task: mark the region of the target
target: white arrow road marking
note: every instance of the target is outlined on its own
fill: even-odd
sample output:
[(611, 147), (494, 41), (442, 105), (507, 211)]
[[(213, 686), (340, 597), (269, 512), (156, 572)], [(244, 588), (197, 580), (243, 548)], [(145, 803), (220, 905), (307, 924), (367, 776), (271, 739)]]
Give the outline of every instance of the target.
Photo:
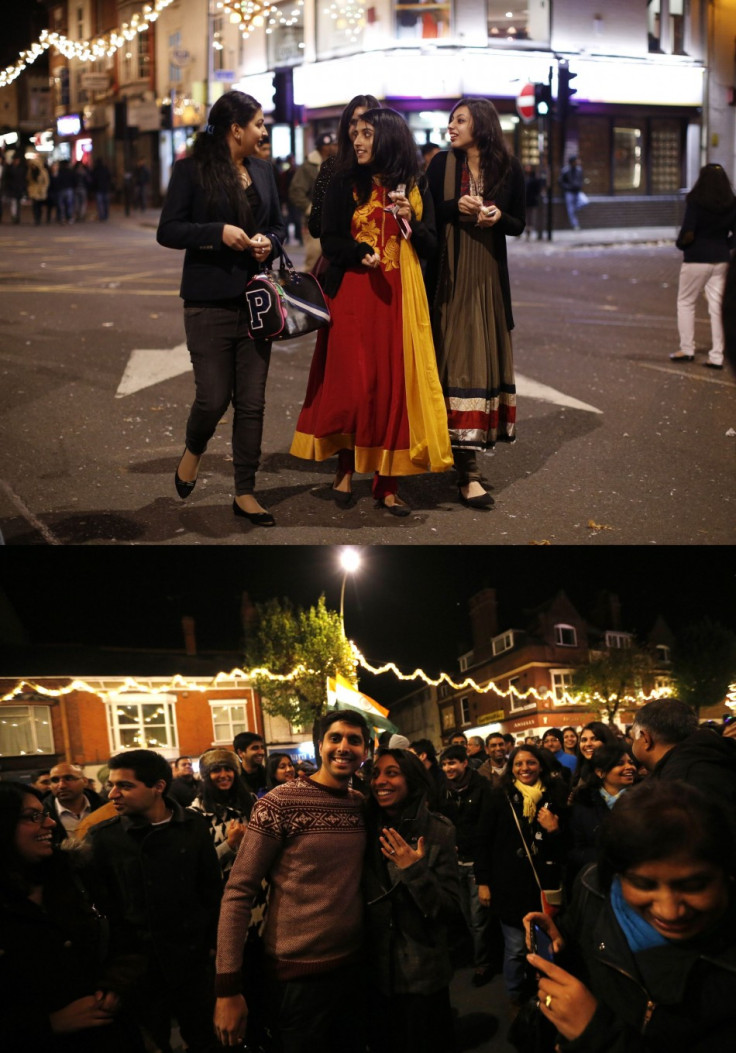
[(165, 349), (134, 349), (131, 353), (123, 376), (116, 393), (116, 398), (127, 396), (148, 387), (190, 371), (191, 365), (189, 354), (185, 342), (173, 348)]
[[(134, 349), (131, 353), (123, 376), (116, 393), (116, 397), (124, 397), (166, 380), (171, 379), (189, 371), (191, 366), (186, 344), (182, 343), (171, 349)], [(527, 377), (516, 374), (517, 396), (533, 398), (562, 406), (594, 413), (602, 413), (600, 409), (580, 401), (557, 390)]]
[(603, 411), (593, 406), (566, 395), (553, 388), (516, 373), (515, 377), (517, 396), (537, 399), (558, 405), (594, 413), (602, 413)]

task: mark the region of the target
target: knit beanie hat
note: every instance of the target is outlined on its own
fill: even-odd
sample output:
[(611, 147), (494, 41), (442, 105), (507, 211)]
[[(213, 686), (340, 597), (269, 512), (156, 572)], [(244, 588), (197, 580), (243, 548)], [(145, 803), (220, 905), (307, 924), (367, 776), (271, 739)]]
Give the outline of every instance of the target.
[(203, 753), (199, 760), (199, 768), (200, 776), (205, 779), (209, 776), (210, 771), (217, 766), (226, 766), (232, 769), (236, 775), (240, 774), (241, 768), (240, 762), (236, 754), (229, 750), (222, 748), (214, 748)]

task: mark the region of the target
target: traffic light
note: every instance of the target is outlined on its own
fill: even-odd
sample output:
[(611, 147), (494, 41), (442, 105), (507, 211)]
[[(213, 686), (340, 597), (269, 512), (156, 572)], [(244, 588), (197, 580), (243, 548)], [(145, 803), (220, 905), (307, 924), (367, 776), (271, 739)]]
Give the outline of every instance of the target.
[(274, 103), (273, 122), (277, 124), (291, 124), (294, 115), (293, 80), (293, 69), (276, 70), (273, 75), (273, 82), (274, 92), (273, 99)]
[(570, 83), (577, 75), (569, 70), (568, 64), (566, 60), (561, 60), (558, 65), (558, 91), (557, 95), (558, 115), (560, 120), (564, 120), (575, 105), (571, 100), (576, 93), (577, 89), (570, 87)]
[(553, 105), (551, 85), (543, 83), (537, 83), (534, 85), (535, 99), (535, 114), (537, 118), (544, 118), (552, 115)]

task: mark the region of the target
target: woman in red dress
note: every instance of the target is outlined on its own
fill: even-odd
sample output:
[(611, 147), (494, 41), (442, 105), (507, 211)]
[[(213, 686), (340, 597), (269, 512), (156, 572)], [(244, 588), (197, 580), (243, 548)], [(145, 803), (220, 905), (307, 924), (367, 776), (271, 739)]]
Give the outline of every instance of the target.
[(338, 466), (333, 488), (334, 501), (343, 508), (351, 504), (353, 472), (374, 472), (372, 492), (377, 504), (394, 515), (407, 516), (411, 510), (398, 496), (398, 477), (453, 467), (444, 402), (436, 366), (426, 294), (419, 260), (436, 251), (436, 237), (432, 199), (420, 184), (416, 145), (403, 118), (390, 108), (365, 111), (358, 123), (351, 168), (334, 173), (323, 202), (322, 251), (329, 264), (323, 283), (332, 314), (331, 326), (318, 336), (304, 403), (290, 451), (296, 456), (319, 461), (338, 454)]

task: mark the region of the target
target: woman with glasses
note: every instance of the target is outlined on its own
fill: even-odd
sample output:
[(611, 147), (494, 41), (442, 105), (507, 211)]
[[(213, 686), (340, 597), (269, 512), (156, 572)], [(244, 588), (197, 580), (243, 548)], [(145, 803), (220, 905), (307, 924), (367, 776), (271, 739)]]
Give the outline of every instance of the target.
[(0, 1049), (28, 1053), (121, 1053), (144, 1053), (140, 1035), (122, 1011), (120, 992), (126, 988), (126, 976), (106, 974), (104, 960), (108, 929), (71, 866), (71, 854), (54, 849), (51, 835), (56, 822), (44, 810), (37, 795), (21, 782), (0, 782)]

